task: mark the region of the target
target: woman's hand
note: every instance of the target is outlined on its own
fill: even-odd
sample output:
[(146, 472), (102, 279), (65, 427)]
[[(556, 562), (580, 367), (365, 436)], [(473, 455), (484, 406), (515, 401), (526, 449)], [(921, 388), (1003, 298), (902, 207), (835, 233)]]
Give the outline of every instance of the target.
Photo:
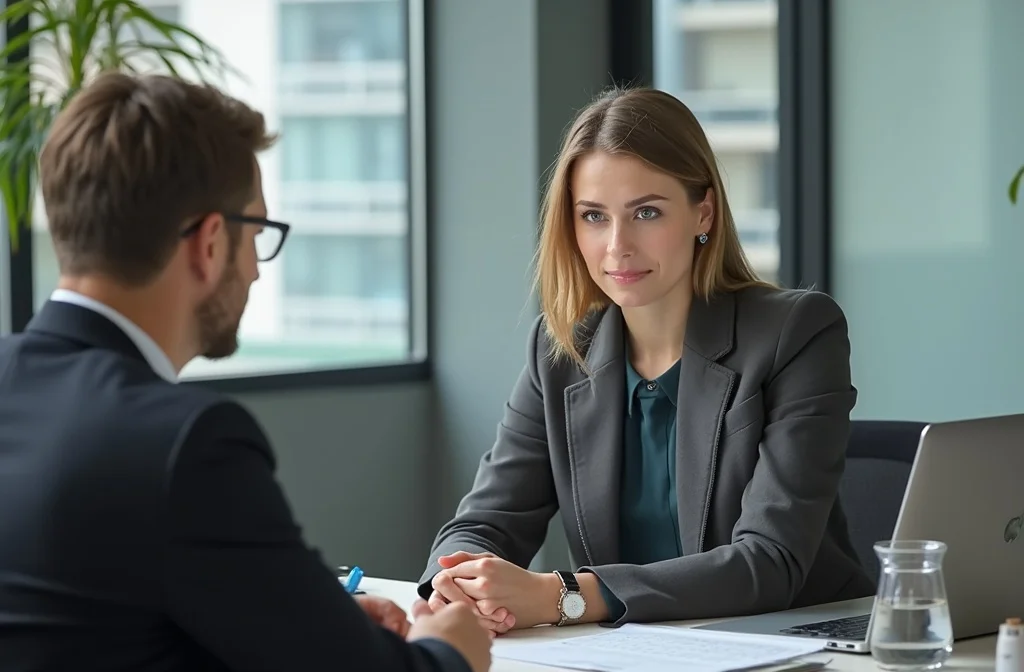
[[(493, 619), (503, 609), (514, 619), (513, 626), (517, 628), (528, 628), (536, 625), (557, 623), (559, 619), (558, 604), (562, 584), (555, 574), (539, 574), (523, 569), (512, 563), (488, 554), (463, 558), (447, 567), (435, 577), (435, 584), (447, 585), (450, 580), (463, 596), (472, 600), (483, 617)], [(448, 557), (454, 559), (459, 553)]]
[(483, 614), (478, 607), (475, 600), (464, 593), (462, 589), (456, 585), (451, 575), (446, 571), (464, 562), (486, 558), (498, 558), (490, 553), (478, 553), (458, 552), (453, 554), (439, 557), (438, 562), (443, 569), (432, 579), (433, 592), (428, 601), (428, 605), (435, 612), (447, 604), (453, 602), (464, 602), (470, 605), (483, 627), (493, 634), (505, 634), (515, 626), (517, 619), (504, 608), (499, 608), (487, 614)]

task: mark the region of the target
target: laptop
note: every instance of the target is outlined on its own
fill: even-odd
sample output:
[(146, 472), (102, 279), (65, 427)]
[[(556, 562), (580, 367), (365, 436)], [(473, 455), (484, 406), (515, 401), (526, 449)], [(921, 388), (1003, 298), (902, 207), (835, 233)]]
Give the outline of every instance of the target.
[[(931, 424), (923, 430), (893, 534), (893, 540), (940, 540), (949, 546), (943, 562), (943, 572), (955, 640), (995, 633), (1007, 617), (1024, 615), (1024, 426), (1024, 414)], [(824, 638), (826, 649), (855, 653), (870, 653), (868, 641), (875, 598), (871, 597), (716, 622), (699, 628), (720, 631)]]

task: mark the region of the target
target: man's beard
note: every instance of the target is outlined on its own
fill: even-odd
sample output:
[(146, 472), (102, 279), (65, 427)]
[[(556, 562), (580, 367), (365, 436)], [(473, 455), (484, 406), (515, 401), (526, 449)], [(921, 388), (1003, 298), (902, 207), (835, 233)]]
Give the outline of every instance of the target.
[(238, 350), (238, 332), (247, 297), (242, 291), (242, 282), (237, 266), (232, 260), (221, 279), (217, 288), (196, 310), (196, 317), (202, 356), (209, 359), (219, 359), (229, 357)]

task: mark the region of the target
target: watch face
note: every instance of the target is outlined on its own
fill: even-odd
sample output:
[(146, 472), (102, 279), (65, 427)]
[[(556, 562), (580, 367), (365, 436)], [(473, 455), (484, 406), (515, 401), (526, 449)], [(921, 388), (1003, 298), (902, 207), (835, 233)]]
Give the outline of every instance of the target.
[(564, 596), (562, 603), (562, 610), (567, 618), (575, 620), (581, 618), (585, 613), (586, 603), (582, 595), (575, 593), (571, 593)]

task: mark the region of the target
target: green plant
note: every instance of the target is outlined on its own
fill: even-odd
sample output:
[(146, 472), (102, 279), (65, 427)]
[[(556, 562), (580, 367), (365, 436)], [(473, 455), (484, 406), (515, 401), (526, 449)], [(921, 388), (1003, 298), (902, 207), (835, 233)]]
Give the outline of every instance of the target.
[(17, 0), (0, 12), (0, 27), (21, 21), (28, 29), (16, 35), (0, 49), (0, 191), (9, 223), (11, 251), (18, 250), (19, 227), (31, 227), (38, 157), (54, 118), (96, 74), (113, 69), (126, 72), (161, 71), (177, 76), (185, 68), (206, 83), (211, 75), (223, 76), (229, 69), (221, 54), (192, 31), (162, 19), (135, 0)]
[(1024, 166), (1020, 167), (1009, 185), (1009, 198), (1012, 204), (1017, 204), (1018, 194), (1021, 183), (1024, 178)]

